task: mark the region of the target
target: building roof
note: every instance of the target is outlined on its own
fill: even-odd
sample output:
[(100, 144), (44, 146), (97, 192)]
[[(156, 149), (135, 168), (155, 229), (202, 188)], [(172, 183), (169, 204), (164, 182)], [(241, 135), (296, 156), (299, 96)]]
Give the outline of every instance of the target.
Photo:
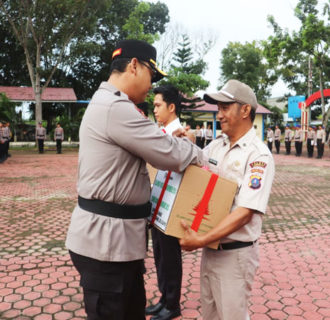
[[(198, 107), (193, 109), (187, 109), (184, 111), (195, 112), (209, 112), (216, 113), (218, 112), (218, 108), (217, 105), (213, 104), (210, 104), (204, 101), (203, 101), (199, 103), (204, 105), (200, 106), (202, 107)], [(272, 114), (272, 112), (263, 106), (259, 104), (258, 103), (258, 107), (256, 111), (256, 114)]]
[[(76, 102), (77, 98), (73, 89), (71, 88), (46, 88), (42, 94), (42, 102)], [(0, 93), (5, 93), (10, 100), (14, 102), (35, 102), (35, 97), (34, 92), (32, 87), (24, 87), (4, 86), (0, 86)]]

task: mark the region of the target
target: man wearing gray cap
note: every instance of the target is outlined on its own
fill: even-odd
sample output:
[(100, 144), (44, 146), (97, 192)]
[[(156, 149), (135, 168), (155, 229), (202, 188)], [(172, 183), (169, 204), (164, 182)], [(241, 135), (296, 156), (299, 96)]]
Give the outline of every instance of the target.
[(81, 277), (80, 283), (83, 288), (85, 308), (88, 320), (114, 319), (119, 320), (144, 320), (146, 300), (143, 275), (144, 267), (143, 260), (146, 256), (146, 236), (147, 218), (150, 214), (150, 181), (146, 165), (146, 161), (157, 169), (181, 172), (190, 164), (202, 164), (203, 151), (186, 138), (175, 138), (166, 134), (154, 123), (150, 121), (135, 105), (144, 101), (151, 87), (151, 83), (160, 80), (165, 74), (156, 67), (156, 49), (145, 41), (125, 40), (119, 42), (113, 53), (109, 80), (102, 83), (91, 99), (81, 123), (79, 135), (80, 139), (78, 181), (78, 204), (73, 211), (67, 236), (66, 245), (70, 251), (71, 258)]
[[(253, 123), (257, 106), (256, 96), (250, 87), (236, 80), (229, 80), (218, 93), (204, 95), (204, 100), (209, 103), (218, 105), (218, 112), (217, 117), (220, 122), (223, 134), (207, 146), (203, 151), (209, 162), (204, 164), (211, 171), (222, 177), (238, 182), (238, 190), (230, 214), (223, 219), (219, 224), (207, 233), (200, 235), (192, 230), (182, 220), (182, 225), (185, 230), (185, 235), (180, 241), (182, 248), (189, 251), (203, 247), (201, 267), (201, 298), (203, 319), (222, 320), (249, 320), (248, 307), (248, 299), (251, 292), (254, 276), (259, 263), (258, 252), (258, 239), (261, 235), (262, 217), (265, 213), (275, 171), (273, 158), (268, 148), (256, 135)], [(205, 247), (210, 243), (220, 240), (220, 244), (217, 250)]]

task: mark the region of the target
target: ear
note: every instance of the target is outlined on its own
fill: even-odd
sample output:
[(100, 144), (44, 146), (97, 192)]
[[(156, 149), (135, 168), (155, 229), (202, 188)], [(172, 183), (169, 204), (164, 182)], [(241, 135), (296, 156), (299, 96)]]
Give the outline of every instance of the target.
[(138, 66), (138, 62), (137, 58), (132, 58), (131, 62), (128, 64), (129, 70), (129, 71), (135, 75), (136, 75)]
[(175, 113), (175, 105), (176, 104), (172, 103), (168, 105), (168, 108), (169, 112), (174, 113)]
[(252, 108), (250, 104), (245, 104), (244, 106), (243, 104), (241, 111), (242, 109), (243, 115), (243, 119), (245, 119), (249, 117), (250, 113)]

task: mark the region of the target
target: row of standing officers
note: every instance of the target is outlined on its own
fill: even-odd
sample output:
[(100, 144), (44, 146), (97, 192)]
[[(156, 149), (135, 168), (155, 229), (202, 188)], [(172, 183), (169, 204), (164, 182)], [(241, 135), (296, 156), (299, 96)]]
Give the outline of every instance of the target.
[[(38, 146), (39, 153), (44, 153), (44, 142), (46, 138), (46, 129), (42, 126), (42, 122), (38, 122), (38, 126), (36, 129), (36, 138)], [(62, 142), (64, 139), (64, 131), (60, 124), (61, 123), (57, 123), (57, 126), (54, 132), (54, 139), (56, 142), (57, 153), (60, 154), (62, 153)]]
[(196, 125), (195, 133), (196, 141), (197, 146), (198, 146), (201, 148), (203, 148), (209, 144), (213, 139), (213, 132), (211, 126), (209, 124), (205, 130), (204, 125), (200, 126), (201, 125)]
[[(326, 133), (323, 127), (319, 126), (318, 128), (310, 126), (305, 139), (305, 135), (300, 125), (296, 125), (293, 130), (287, 125), (285, 129), (284, 138), (286, 153), (288, 156), (291, 152), (291, 143), (293, 140), (295, 144), (296, 156), (301, 156), (303, 143), (306, 139), (307, 150), (309, 158), (313, 157), (314, 150), (314, 146), (318, 147), (317, 148), (317, 158), (322, 158), (324, 151), (324, 146), (326, 142)], [(273, 140), (275, 143), (275, 148), (278, 155), (280, 150), (281, 135), (281, 131), (277, 125), (274, 131), (269, 127), (267, 131), (267, 141), (268, 147), (272, 152)]]

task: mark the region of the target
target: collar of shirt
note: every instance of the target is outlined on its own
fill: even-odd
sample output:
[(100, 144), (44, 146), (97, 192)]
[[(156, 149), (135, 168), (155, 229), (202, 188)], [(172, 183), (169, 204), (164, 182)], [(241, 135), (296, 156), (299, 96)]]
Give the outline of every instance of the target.
[(166, 134), (172, 135), (172, 133), (176, 130), (180, 128), (182, 128), (182, 126), (179, 120), (179, 118), (177, 118), (171, 122), (165, 127), (164, 128), (166, 132)]
[[(252, 127), (250, 130), (237, 141), (235, 143), (231, 148), (231, 149), (237, 146), (241, 147), (239, 148), (244, 148), (248, 147), (253, 140), (256, 136), (256, 132), (254, 128)], [(224, 141), (224, 144), (230, 143), (228, 136)]]

